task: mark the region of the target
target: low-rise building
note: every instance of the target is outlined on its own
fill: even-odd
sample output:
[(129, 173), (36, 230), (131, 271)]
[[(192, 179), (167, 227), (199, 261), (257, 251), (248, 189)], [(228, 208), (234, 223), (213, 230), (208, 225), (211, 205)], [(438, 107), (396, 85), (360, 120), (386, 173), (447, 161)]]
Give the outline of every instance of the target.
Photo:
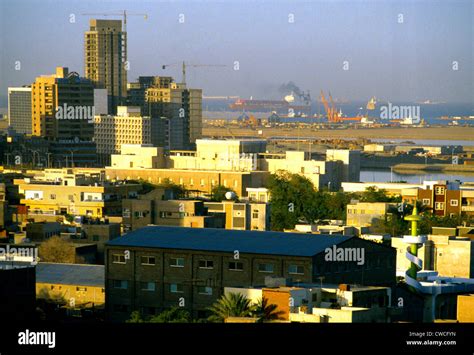
[(337, 285), (319, 283), (321, 284), (299, 284), (295, 286), (280, 285), (276, 287), (248, 288), (235, 288), (227, 287), (223, 290), (225, 294), (234, 293), (242, 294), (255, 305), (260, 298), (265, 298), (269, 304), (275, 305), (279, 320), (294, 322), (307, 323), (386, 323), (390, 321), (391, 309), (391, 289), (386, 287), (375, 287), (343, 284)]
[(396, 205), (395, 203), (375, 202), (355, 202), (347, 205), (346, 222), (347, 226), (353, 226), (359, 229), (361, 228), (368, 227), (369, 231), (373, 231), (373, 227), (378, 223), (385, 220), (387, 213), (389, 213), (390, 208), (394, 208)]
[(254, 230), (267, 231), (271, 229), (270, 214), (270, 203), (247, 202), (221, 201), (223, 202), (205, 202), (204, 205), (210, 214), (225, 214), (225, 229), (244, 230)]
[[(268, 174), (283, 171), (301, 175), (309, 179), (317, 189), (326, 188), (338, 191), (343, 181), (359, 181), (360, 167), (360, 152), (356, 150), (342, 150), (332, 149), (327, 151), (325, 160), (313, 160), (308, 152), (300, 151), (288, 151), (284, 153), (266, 153), (266, 140), (247, 139), (237, 140), (224, 140), (196, 139), (196, 151), (171, 151), (164, 159), (151, 161), (149, 155), (145, 165), (141, 156), (148, 153), (139, 153), (141, 148), (137, 145), (135, 154), (129, 152), (125, 154), (123, 159), (118, 155), (114, 156), (113, 165), (107, 168), (107, 174), (113, 176), (132, 175), (156, 183), (156, 178), (174, 178), (172, 173), (179, 172), (178, 178), (187, 189), (192, 189), (204, 190), (206, 182), (202, 180), (202, 173), (220, 174), (215, 178), (209, 175), (211, 188), (217, 184), (232, 188), (241, 196), (246, 195), (246, 187), (256, 188), (265, 186), (263, 180), (259, 186), (253, 183), (244, 185), (235, 179), (233, 174), (241, 174), (245, 173), (252, 176), (258, 172)], [(192, 172), (191, 180), (186, 182), (187, 172)], [(163, 168), (168, 168), (165, 175), (161, 175)], [(157, 152), (159, 159), (163, 153)], [(145, 166), (148, 168), (133, 168)]]
[(52, 302), (71, 308), (80, 308), (103, 307), (105, 302), (105, 273), (103, 265), (62, 264), (54, 263), (38, 263), (36, 267), (36, 298)]
[[(290, 233), (245, 231), (148, 226), (106, 243), (106, 300), (108, 317), (117, 320), (127, 320), (134, 309), (145, 314), (154, 314), (164, 309), (181, 304), (199, 317), (205, 317), (207, 308), (219, 298), (225, 287), (252, 287), (264, 285), (266, 276), (289, 278), (298, 283), (317, 283), (321, 278), (330, 283), (350, 282), (381, 286), (393, 286), (395, 282), (395, 250), (389, 247), (357, 238), (338, 236), (312, 235)], [(334, 249), (345, 255), (344, 262), (333, 255)], [(364, 255), (363, 260), (354, 256), (354, 252)]]
[(474, 294), (470, 294), (468, 295), (458, 295), (457, 300), (457, 321), (463, 323), (474, 323)]
[(23, 195), (19, 203), (26, 205), (28, 211), (28, 215), (32, 217), (36, 217), (40, 220), (45, 220), (50, 217), (54, 220), (59, 216), (69, 215), (95, 217), (105, 217), (109, 215), (121, 215), (122, 211), (121, 199), (136, 197), (141, 189), (141, 185), (137, 183), (115, 182), (108, 182), (98, 178), (94, 178), (69, 170), (64, 170), (62, 177), (57, 177), (53, 179), (37, 178), (27, 178), (15, 180), (15, 184), (19, 186), (19, 193)]
[[(439, 275), (445, 277), (474, 278), (474, 241), (467, 237), (460, 237), (445, 235), (436, 235), (430, 234), (427, 241), (423, 246), (419, 248), (418, 257), (423, 260), (423, 270), (430, 270), (437, 271)], [(407, 244), (399, 237), (392, 237), (391, 242), (392, 247), (397, 249), (397, 273), (402, 276), (409, 267), (411, 262), (406, 258), (406, 252)]]

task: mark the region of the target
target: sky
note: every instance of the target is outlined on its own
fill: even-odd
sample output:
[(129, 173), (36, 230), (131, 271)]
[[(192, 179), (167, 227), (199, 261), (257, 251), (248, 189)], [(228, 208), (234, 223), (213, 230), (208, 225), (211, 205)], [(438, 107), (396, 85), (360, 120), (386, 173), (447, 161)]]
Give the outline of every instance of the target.
[[(87, 16), (80, 14), (116, 12), (127, 9), (130, 14), (148, 14), (147, 20), (142, 16), (127, 16), (129, 81), (133, 81), (140, 75), (170, 75), (181, 81), (180, 65), (171, 66), (163, 70), (162, 65), (185, 61), (190, 64), (222, 65), (226, 67), (188, 67), (187, 82), (189, 87), (202, 88), (205, 96), (230, 95), (258, 99), (279, 99), (284, 95), (278, 87), (291, 81), (303, 90), (310, 90), (312, 97), (317, 97), (321, 89), (331, 92), (333, 97), (346, 100), (367, 100), (372, 96), (393, 102), (402, 101), (474, 102), (474, 0), (428, 1), (332, 1), (264, 0), (192, 1), (133, 1), (1, 0), (0, 7), (0, 96), (6, 96), (8, 86), (19, 86), (32, 83), (36, 76), (54, 73), (56, 66), (66, 66), (82, 75), (84, 71), (83, 38), (90, 18), (121, 18), (117, 17)], [(19, 71), (15, 66), (19, 61), (21, 65)]]

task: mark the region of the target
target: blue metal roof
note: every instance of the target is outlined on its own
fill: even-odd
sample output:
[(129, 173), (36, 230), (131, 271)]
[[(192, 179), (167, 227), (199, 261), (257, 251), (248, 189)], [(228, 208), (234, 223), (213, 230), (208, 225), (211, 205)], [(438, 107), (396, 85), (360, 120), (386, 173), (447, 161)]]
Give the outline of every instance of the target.
[(102, 265), (67, 264), (53, 263), (41, 263), (41, 262), (36, 265), (36, 283), (45, 283), (69, 285), (105, 287), (105, 267)]
[(232, 252), (237, 250), (241, 253), (266, 254), (274, 255), (301, 256), (309, 257), (324, 251), (327, 247), (344, 242), (352, 237), (294, 233), (251, 231), (244, 231), (208, 228), (194, 228), (159, 226), (147, 226), (110, 241), (106, 245), (111, 246), (134, 247), (208, 251), (225, 252)]

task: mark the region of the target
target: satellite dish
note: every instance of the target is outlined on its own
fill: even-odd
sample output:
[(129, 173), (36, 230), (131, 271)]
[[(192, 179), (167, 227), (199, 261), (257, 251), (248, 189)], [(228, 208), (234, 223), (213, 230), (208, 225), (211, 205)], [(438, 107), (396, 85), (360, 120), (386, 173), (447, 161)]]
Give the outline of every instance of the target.
[(235, 198), (236, 195), (235, 194), (233, 191), (229, 191), (225, 193), (225, 197), (227, 200), (231, 200)]

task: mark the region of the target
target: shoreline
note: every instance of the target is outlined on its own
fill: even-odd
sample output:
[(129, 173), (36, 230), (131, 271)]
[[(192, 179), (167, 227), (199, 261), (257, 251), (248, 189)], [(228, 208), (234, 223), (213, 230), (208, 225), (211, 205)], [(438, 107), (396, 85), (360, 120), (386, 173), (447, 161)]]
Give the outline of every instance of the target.
[[(254, 129), (229, 126), (225, 127), (203, 127), (203, 137), (214, 137), (259, 138), (282, 137), (295, 138), (300, 137), (329, 138), (340, 139), (344, 138), (361, 139), (382, 139), (411, 140), (415, 139), (420, 140), (431, 140), (472, 141), (474, 146), (474, 127), (451, 126), (441, 127), (404, 127), (382, 128), (361, 128), (327, 129), (305, 128), (301, 129), (295, 128), (265, 128), (265, 127)], [(263, 134), (257, 134), (260, 129)]]

